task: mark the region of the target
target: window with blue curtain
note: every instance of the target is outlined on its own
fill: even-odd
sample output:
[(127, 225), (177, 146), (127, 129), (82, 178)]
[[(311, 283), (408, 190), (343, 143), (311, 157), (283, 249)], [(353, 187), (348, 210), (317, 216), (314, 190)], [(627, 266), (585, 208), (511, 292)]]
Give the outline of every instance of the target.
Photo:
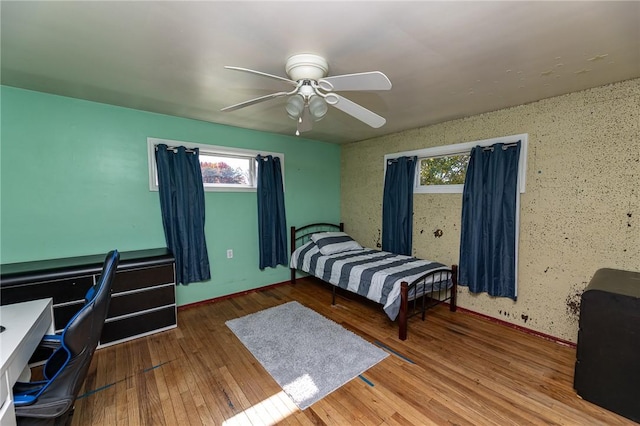
[(259, 268), (274, 267), (278, 265), (288, 266), (286, 216), (285, 209), (282, 170), (280, 158), (269, 155), (265, 156), (258, 155), (256, 159), (258, 163), (257, 202), (258, 216)]
[(210, 279), (210, 268), (204, 230), (205, 222), (205, 213), (204, 194), (198, 149), (188, 150), (184, 147), (170, 148), (164, 144), (158, 144), (156, 152), (156, 158), (158, 177), (158, 185), (163, 225), (167, 246), (172, 252), (176, 261), (176, 283), (187, 284), (191, 282), (205, 281)]
[(485, 292), (492, 296), (507, 297), (517, 300), (517, 231), (519, 202), (518, 173), (521, 143), (515, 144), (496, 144), (490, 147), (477, 146), (472, 149), (463, 190), (459, 273), (459, 285), (468, 286), (472, 293)]
[(417, 156), (409, 157), (405, 156), (387, 160), (384, 185), (383, 202), (382, 247), (383, 251), (410, 256), (412, 252), (413, 206), (413, 194), (415, 182), (415, 173), (417, 161)]

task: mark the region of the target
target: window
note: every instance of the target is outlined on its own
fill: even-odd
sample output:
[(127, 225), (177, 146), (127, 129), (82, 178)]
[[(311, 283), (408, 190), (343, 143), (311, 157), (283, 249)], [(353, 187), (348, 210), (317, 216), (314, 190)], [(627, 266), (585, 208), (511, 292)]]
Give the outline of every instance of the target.
[(468, 154), (460, 154), (458, 155), (450, 155), (438, 157), (421, 158), (419, 164), (419, 186), (432, 185), (449, 185), (464, 184), (466, 170), (470, 155)]
[(270, 155), (280, 158), (284, 178), (284, 154), (210, 145), (189, 143), (185, 142), (152, 138), (148, 138), (149, 186), (151, 191), (158, 191), (157, 171), (155, 157), (156, 145), (165, 144), (170, 147), (184, 146), (188, 149), (199, 148), (200, 152), (199, 158), (201, 167), (204, 191), (233, 191), (237, 192), (250, 191), (256, 191), (257, 185), (257, 166), (255, 156), (260, 155)]
[(385, 165), (387, 160), (403, 156), (417, 156), (419, 161), (418, 167), (416, 167), (416, 175), (414, 193), (462, 193), (463, 189), (466, 170), (472, 148), (476, 146), (489, 146), (499, 143), (507, 144), (521, 141), (521, 146), (518, 177), (520, 192), (525, 193), (526, 164), (528, 141), (528, 133), (510, 136), (490, 139), (457, 144), (384, 155)]

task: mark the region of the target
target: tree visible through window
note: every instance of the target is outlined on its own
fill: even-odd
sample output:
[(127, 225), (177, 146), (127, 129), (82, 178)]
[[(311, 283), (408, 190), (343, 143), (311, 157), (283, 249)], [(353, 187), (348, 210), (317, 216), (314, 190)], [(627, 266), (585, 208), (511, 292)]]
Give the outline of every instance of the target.
[(451, 185), (464, 184), (467, 166), (470, 156), (467, 154), (454, 155), (438, 157), (424, 158), (420, 160), (420, 185)]
[(256, 162), (254, 158), (244, 157), (236, 156), (238, 157), (212, 155), (200, 152), (200, 162), (203, 181), (204, 186), (221, 184), (232, 185), (249, 185), (251, 181), (251, 171), (256, 169), (251, 164)]

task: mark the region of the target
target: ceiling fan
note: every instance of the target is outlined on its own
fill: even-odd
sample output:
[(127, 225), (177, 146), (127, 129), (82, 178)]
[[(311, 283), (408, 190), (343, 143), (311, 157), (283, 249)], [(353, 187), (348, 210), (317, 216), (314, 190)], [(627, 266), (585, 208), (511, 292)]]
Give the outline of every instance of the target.
[(286, 63), (285, 70), (289, 78), (282, 77), (250, 69), (232, 66), (225, 66), (226, 69), (241, 71), (279, 80), (294, 86), (294, 90), (273, 93), (268, 95), (252, 99), (223, 108), (222, 111), (232, 111), (262, 102), (281, 97), (289, 97), (286, 104), (287, 115), (297, 121), (296, 135), (311, 130), (313, 121), (318, 121), (324, 117), (330, 105), (348, 114), (374, 128), (378, 128), (385, 124), (386, 119), (358, 104), (334, 92), (337, 91), (365, 91), (390, 90), (392, 85), (387, 76), (381, 72), (377, 71), (331, 76), (327, 77), (328, 63), (323, 57), (313, 54), (297, 54), (290, 57)]

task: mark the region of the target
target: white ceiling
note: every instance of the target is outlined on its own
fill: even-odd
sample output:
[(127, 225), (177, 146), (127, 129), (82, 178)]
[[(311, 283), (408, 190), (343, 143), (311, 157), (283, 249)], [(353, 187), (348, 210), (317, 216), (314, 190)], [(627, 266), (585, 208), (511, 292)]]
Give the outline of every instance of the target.
[(121, 2), (77, 1), (71, 2), (1, 1), (1, 84), (149, 111), (276, 133), (293, 135), (297, 124), (284, 113), (284, 97), (231, 112), (219, 112), (223, 107), (290, 88), (284, 82), (222, 68), (226, 65), (245, 67), (285, 77), (284, 65), (288, 57), (297, 53), (322, 54), (329, 62), (329, 75), (380, 70), (390, 78), (394, 87), (389, 92), (340, 92), (344, 96), (387, 118), (385, 126), (375, 130), (334, 108), (304, 137), (336, 143), (355, 141), (512, 106), (619, 81), (640, 77), (640, 2), (374, 2), (370, 1), (330, 2), (212, 2), (163, 1)]

